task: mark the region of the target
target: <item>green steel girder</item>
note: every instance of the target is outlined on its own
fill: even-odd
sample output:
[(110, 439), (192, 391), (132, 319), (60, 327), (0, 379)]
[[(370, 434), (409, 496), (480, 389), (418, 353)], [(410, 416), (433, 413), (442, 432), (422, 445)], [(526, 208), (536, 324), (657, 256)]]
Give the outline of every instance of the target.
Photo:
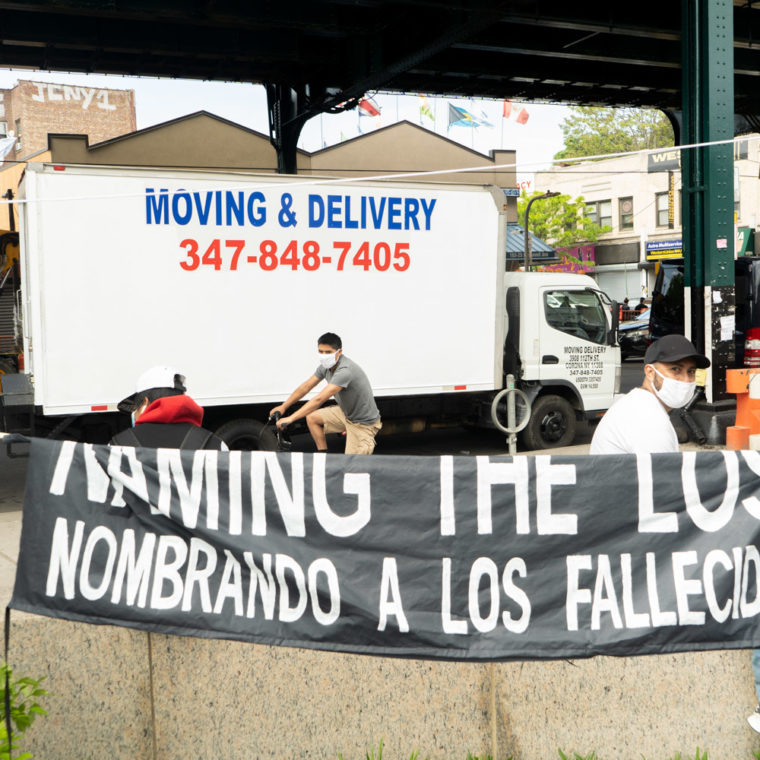
[[(730, 0), (682, 0), (682, 69), (683, 79), (682, 144), (700, 146), (682, 150), (682, 223), (685, 275), (691, 318), (686, 328), (698, 350), (710, 356), (712, 363), (706, 388), (707, 402), (711, 404), (728, 398), (725, 369), (734, 365), (734, 330), (725, 328), (733, 324), (735, 306), (734, 279), (734, 221), (733, 163), (734, 109), (733, 4)], [(717, 146), (710, 143), (728, 141)]]
[[(733, 3), (729, 0), (682, 0), (683, 21), (682, 26), (683, 125), (682, 144), (691, 145), (732, 139), (734, 135), (733, 31)], [(733, 146), (728, 143), (723, 145), (699, 147), (682, 151), (683, 244), (685, 259), (686, 285), (693, 287), (734, 285), (733, 265), (734, 252), (733, 233)]]

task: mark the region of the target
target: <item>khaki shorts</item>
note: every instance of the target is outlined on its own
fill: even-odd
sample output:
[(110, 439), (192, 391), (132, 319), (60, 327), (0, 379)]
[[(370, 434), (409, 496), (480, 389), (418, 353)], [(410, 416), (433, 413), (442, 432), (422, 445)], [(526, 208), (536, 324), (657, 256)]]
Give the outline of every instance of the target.
[(349, 421), (338, 405), (319, 408), (318, 412), (323, 420), (325, 434), (346, 432), (346, 441), (345, 454), (372, 454), (375, 447), (375, 436), (382, 426), (380, 419), (369, 425), (360, 424)]

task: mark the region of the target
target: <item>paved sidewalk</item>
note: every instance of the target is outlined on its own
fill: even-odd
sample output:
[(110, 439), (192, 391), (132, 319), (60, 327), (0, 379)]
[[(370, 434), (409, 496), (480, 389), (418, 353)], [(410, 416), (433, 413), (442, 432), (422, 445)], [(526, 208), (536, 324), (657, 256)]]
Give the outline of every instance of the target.
[(21, 529), (21, 517), (27, 465), (27, 459), (9, 459), (6, 454), (5, 446), (0, 443), (0, 604), (4, 608), (10, 599), (15, 575)]

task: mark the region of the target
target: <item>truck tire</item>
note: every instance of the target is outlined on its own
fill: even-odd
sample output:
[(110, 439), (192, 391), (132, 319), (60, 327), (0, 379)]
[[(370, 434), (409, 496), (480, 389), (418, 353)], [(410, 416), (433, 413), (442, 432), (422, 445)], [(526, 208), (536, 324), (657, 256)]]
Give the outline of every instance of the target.
[(230, 421), (222, 425), (214, 432), (229, 446), (230, 450), (254, 451), (258, 450), (271, 451), (276, 451), (278, 447), (277, 436), (272, 426), (268, 426), (257, 420), (240, 418)]
[(575, 437), (576, 421), (574, 410), (568, 401), (560, 396), (554, 395), (545, 395), (537, 397), (532, 406), (530, 421), (521, 434), (523, 445), (529, 450), (546, 449), (560, 447), (569, 445)]

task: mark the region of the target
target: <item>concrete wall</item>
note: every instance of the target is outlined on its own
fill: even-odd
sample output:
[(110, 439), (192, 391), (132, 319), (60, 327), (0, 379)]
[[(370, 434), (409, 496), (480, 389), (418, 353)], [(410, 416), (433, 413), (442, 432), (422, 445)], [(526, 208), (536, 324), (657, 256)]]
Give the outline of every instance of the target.
[(756, 702), (748, 651), (729, 651), (634, 658), (594, 658), (589, 660), (474, 664), (385, 659), (152, 634), (122, 628), (81, 624), (13, 613), (10, 661), (18, 674), (48, 675), (47, 688), (56, 695), (44, 700), (51, 713), (31, 727), (23, 747), (40, 760), (107, 758), (111, 760), (153, 760), (283, 758), (364, 758), (366, 750), (383, 740), (387, 759), (408, 758), (414, 749), (432, 760), (491, 755), (494, 759), (541, 760), (558, 757), (557, 748), (586, 755), (595, 750), (599, 760), (643, 757), (647, 760), (665, 760), (680, 752), (691, 759), (698, 747), (713, 760), (748, 760), (760, 746), (760, 738), (745, 722)]

